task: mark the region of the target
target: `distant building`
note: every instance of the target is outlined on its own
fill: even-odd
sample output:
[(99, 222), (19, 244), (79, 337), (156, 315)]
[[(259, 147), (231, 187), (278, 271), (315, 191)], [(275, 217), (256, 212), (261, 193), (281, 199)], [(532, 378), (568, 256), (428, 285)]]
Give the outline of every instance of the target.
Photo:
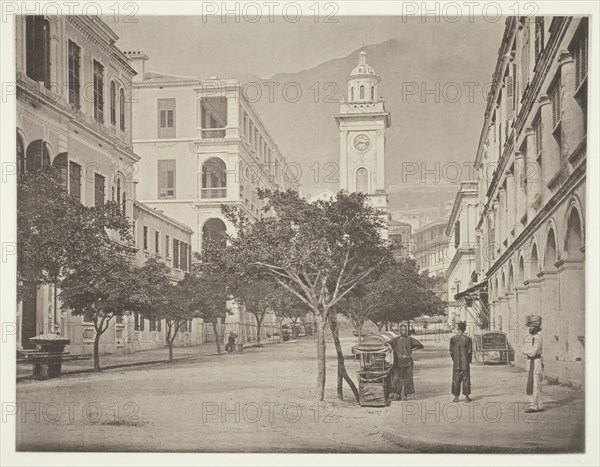
[(476, 233), (478, 206), (478, 182), (462, 182), (460, 189), (457, 193), (453, 208), (446, 227), (445, 236), (449, 239), (448, 254), (450, 261), (446, 273), (448, 292), (448, 324), (453, 325), (460, 321), (465, 321), (471, 333), (479, 332), (487, 327), (487, 308), (480, 309), (472, 303), (458, 300), (457, 295), (478, 283), (477, 267), (479, 245), (477, 241)]
[[(262, 216), (263, 202), (257, 198), (257, 190), (261, 188), (275, 190), (298, 189), (299, 176), (289, 165), (253, 107), (243, 95), (241, 84), (237, 80), (201, 79), (146, 71), (147, 56), (140, 52), (125, 52), (137, 73), (133, 83), (136, 99), (133, 106), (134, 128), (134, 148), (141, 158), (136, 176), (139, 181), (138, 198), (146, 204), (191, 227), (194, 231), (191, 242), (192, 250), (201, 252), (203, 240), (222, 240), (225, 233), (235, 233), (234, 228), (221, 212), (221, 205), (237, 207), (252, 221)], [(250, 328), (244, 338), (251, 341), (255, 317), (230, 302), (231, 316), (227, 316), (227, 323)], [(270, 313), (265, 319), (265, 331), (274, 318)]]
[[(361, 192), (367, 194), (370, 204), (374, 207), (385, 211), (385, 220), (387, 221), (388, 200), (385, 188), (385, 131), (391, 124), (390, 114), (385, 109), (384, 100), (378, 95), (378, 86), (381, 79), (367, 62), (367, 54), (363, 50), (359, 55), (359, 62), (347, 79), (347, 96), (341, 100), (339, 113), (335, 115), (340, 141), (340, 189), (350, 192)], [(382, 235), (387, 240), (387, 231), (383, 230)]]
[(323, 188), (316, 191), (306, 194), (305, 199), (310, 203), (318, 200), (327, 201), (331, 199), (335, 199), (337, 193), (327, 188)]
[(388, 221), (388, 240), (395, 246), (394, 253), (397, 258), (406, 258), (411, 256), (411, 225), (403, 222), (397, 221), (392, 219)]
[(449, 240), (445, 233), (448, 223), (448, 218), (431, 222), (415, 230), (411, 238), (411, 252), (421, 271), (428, 270), (431, 276), (445, 276), (448, 267), (450, 263)]

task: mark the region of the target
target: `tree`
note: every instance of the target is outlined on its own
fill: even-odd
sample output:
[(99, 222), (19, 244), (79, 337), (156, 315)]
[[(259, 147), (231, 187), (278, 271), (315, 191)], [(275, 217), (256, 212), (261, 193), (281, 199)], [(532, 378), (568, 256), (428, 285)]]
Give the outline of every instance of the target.
[(221, 354), (221, 341), (223, 337), (218, 325), (219, 321), (224, 323), (227, 315), (232, 313), (227, 309), (227, 302), (231, 297), (224, 272), (220, 268), (217, 258), (222, 254), (222, 246), (207, 247), (212, 242), (205, 242), (203, 253), (194, 255), (197, 261), (192, 264), (192, 271), (186, 275), (180, 286), (184, 288), (184, 295), (189, 302), (189, 306), (198, 311), (198, 315), (204, 322), (212, 323), (216, 341), (217, 354)]
[(130, 224), (116, 203), (109, 202), (99, 207), (86, 207), (68, 193), (65, 183), (58, 169), (48, 166), (34, 172), (27, 172), (20, 175), (17, 184), (17, 227), (19, 252), (17, 266), (18, 288), (18, 297), (20, 301), (28, 289), (25, 285), (33, 283), (37, 286), (45, 284), (56, 284), (63, 274), (77, 265), (90, 251), (94, 251), (107, 240), (106, 230), (111, 230), (119, 237), (127, 241), (129, 237)]
[[(380, 232), (382, 225), (381, 213), (366, 204), (366, 194), (339, 192), (334, 199), (309, 203), (294, 191), (278, 192), (259, 190), (259, 197), (268, 201), (263, 209), (266, 215), (251, 225), (236, 208), (223, 207), (223, 212), (237, 229), (237, 235), (229, 237), (223, 258), (226, 265), (248, 264), (265, 274), (303, 302), (314, 312), (317, 319), (317, 359), (318, 363), (317, 386), (317, 398), (323, 401), (326, 374), (325, 369), (325, 328), (335, 305), (363, 281), (390, 256), (381, 239)], [(343, 356), (338, 355), (338, 365), (342, 365), (344, 378), (350, 386), (355, 386), (343, 366)]]
[(59, 281), (60, 291), (59, 297), (64, 307), (71, 309), (71, 313), (76, 316), (83, 316), (86, 321), (93, 323), (95, 331), (93, 354), (95, 371), (100, 371), (99, 350), (100, 338), (108, 328), (113, 317), (121, 317), (129, 311), (140, 311), (146, 302), (145, 290), (139, 277), (138, 270), (134, 263), (133, 254), (125, 248), (120, 248), (116, 242), (104, 244), (104, 248), (89, 255), (75, 267), (69, 270)]
[(251, 282), (246, 282), (239, 285), (236, 289), (233, 295), (239, 305), (243, 305), (247, 312), (251, 313), (255, 318), (257, 326), (257, 345), (261, 344), (261, 329), (264, 318), (268, 311), (273, 309), (273, 306), (278, 303), (277, 291), (278, 285), (272, 281), (266, 280), (258, 280)]
[[(355, 302), (348, 307), (354, 315), (360, 317), (361, 315), (360, 303), (363, 303), (363, 310), (368, 314), (368, 318), (381, 330), (385, 325), (386, 331), (392, 323), (407, 322), (423, 314), (438, 314), (443, 311), (440, 300), (434, 293), (432, 289), (432, 282), (427, 274), (420, 274), (415, 261), (409, 258), (394, 261), (379, 277), (365, 287), (365, 296), (356, 298)], [(373, 308), (364, 304), (364, 303), (378, 303), (377, 309), (373, 313)]]

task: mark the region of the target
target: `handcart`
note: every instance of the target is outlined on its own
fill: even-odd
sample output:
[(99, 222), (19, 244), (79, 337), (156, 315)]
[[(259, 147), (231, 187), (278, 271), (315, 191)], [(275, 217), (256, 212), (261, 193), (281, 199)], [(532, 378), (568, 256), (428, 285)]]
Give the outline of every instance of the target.
[(390, 331), (368, 335), (359, 343), (353, 347), (353, 353), (359, 356), (360, 362), (360, 370), (358, 371), (359, 387), (359, 402), (361, 406), (372, 406), (381, 407), (389, 405), (390, 381), (389, 375), (393, 361), (392, 350), (389, 344), (392, 339), (399, 336), (397, 332)]

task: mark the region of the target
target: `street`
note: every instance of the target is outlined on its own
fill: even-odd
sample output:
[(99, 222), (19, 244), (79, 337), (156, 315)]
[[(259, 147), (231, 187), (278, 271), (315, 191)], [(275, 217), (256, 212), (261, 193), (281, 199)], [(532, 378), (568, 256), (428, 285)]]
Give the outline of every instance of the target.
[[(403, 452), (402, 448), (382, 438), (382, 427), (388, 408), (362, 408), (352, 401), (352, 392), (345, 387), (346, 402), (337, 401), (335, 389), (336, 360), (333, 342), (328, 342), (327, 381), (325, 402), (315, 403), (316, 357), (315, 344), (309, 337), (296, 342), (270, 345), (238, 354), (198, 358), (179, 363), (67, 376), (57, 380), (22, 382), (18, 386), (17, 450), (103, 451), (297, 452)], [(357, 364), (347, 358), (348, 370), (355, 380)], [(350, 349), (353, 339), (348, 337), (342, 341), (345, 349)]]
[[(516, 403), (527, 401), (524, 391), (525, 373), (513, 367), (485, 365), (473, 367), (473, 404), (468, 413), (464, 404), (450, 404), (449, 385), (450, 362), (447, 356), (447, 337), (420, 336), (426, 349), (415, 352), (415, 394), (406, 402), (395, 402), (388, 408), (361, 407), (353, 401), (350, 390), (345, 386), (345, 401), (337, 401), (335, 389), (336, 360), (333, 342), (328, 342), (326, 398), (324, 402), (315, 403), (314, 388), (316, 371), (315, 344), (310, 338), (288, 343), (248, 349), (242, 354), (203, 356), (179, 362), (106, 371), (100, 374), (69, 375), (57, 380), (20, 382), (18, 386), (17, 442), (19, 450), (52, 451), (102, 451), (257, 452), (395, 452), (430, 451), (435, 445), (444, 450), (459, 451), (460, 443), (475, 439), (489, 440), (479, 450), (528, 450), (572, 451), (579, 449), (583, 440), (583, 393), (558, 385), (544, 387), (547, 412), (527, 417)], [(357, 363), (347, 357), (348, 373), (356, 380)], [(344, 353), (349, 354), (354, 338), (342, 338)], [(565, 426), (573, 436), (563, 436)]]

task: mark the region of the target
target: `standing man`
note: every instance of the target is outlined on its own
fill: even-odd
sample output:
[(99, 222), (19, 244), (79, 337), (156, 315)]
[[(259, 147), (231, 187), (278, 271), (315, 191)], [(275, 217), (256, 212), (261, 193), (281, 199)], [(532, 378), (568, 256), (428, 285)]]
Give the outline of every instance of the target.
[(391, 370), (391, 400), (402, 400), (402, 392), (404, 392), (404, 400), (407, 400), (407, 396), (414, 393), (413, 370), (413, 364), (412, 351), (418, 349), (423, 349), (424, 347), (419, 341), (412, 337), (408, 336), (407, 325), (400, 325), (400, 336), (393, 339), (389, 342), (393, 349), (394, 361)]
[(472, 360), (472, 342), (471, 338), (464, 334), (466, 329), (466, 323), (462, 321), (457, 324), (458, 333), (450, 339), (450, 344), (449, 349), (450, 355), (453, 361), (453, 371), (451, 391), (454, 396), (453, 402), (458, 402), (462, 384), (462, 392), (466, 397), (464, 402), (471, 402), (470, 395), (471, 391), (470, 370), (470, 364)]
[(527, 317), (527, 325), (529, 329), (529, 334), (524, 340), (522, 352), (528, 359), (528, 378), (526, 391), (529, 396), (530, 405), (526, 412), (531, 413), (542, 411), (542, 406), (541, 393), (543, 373), (543, 365), (542, 356), (543, 346), (541, 332), (541, 326), (542, 318), (537, 315), (531, 315)]

